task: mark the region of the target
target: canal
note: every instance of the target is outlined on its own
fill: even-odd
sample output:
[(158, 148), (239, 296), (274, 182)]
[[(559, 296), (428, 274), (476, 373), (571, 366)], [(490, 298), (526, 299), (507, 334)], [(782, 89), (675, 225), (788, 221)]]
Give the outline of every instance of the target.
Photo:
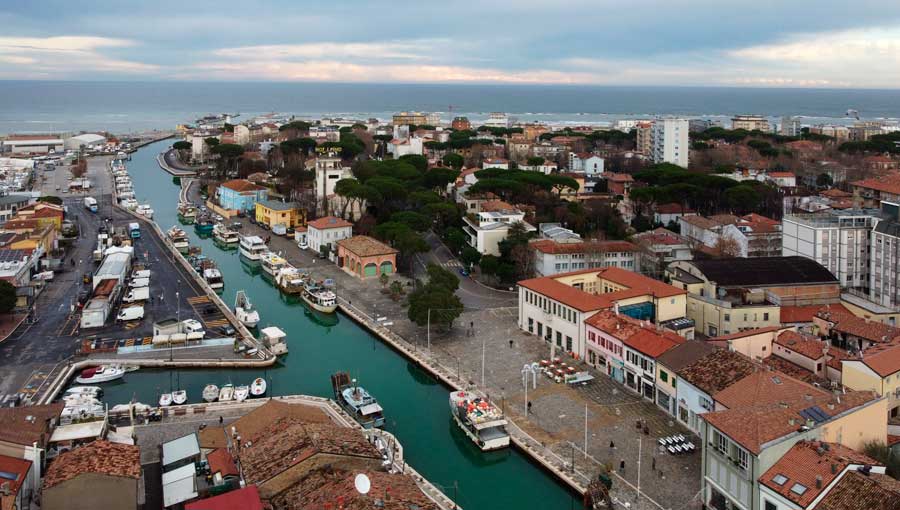
[[(237, 290), (244, 289), (261, 314), (261, 326), (276, 325), (288, 334), (289, 354), (277, 365), (266, 370), (185, 370), (174, 372), (143, 370), (127, 374), (123, 381), (104, 385), (104, 401), (112, 405), (132, 400), (155, 405), (160, 391), (170, 391), (170, 385), (187, 389), (191, 403), (199, 400), (205, 384), (248, 384), (254, 377), (263, 376), (269, 381), (269, 395), (304, 394), (332, 397), (329, 375), (337, 371), (348, 371), (379, 399), (388, 421), (386, 428), (397, 436), (404, 446), (408, 462), (467, 510), (498, 508), (535, 509), (558, 509), (580, 507), (580, 499), (541, 468), (514, 449), (485, 454), (476, 448), (450, 419), (448, 404), (448, 388), (408, 361), (351, 320), (339, 314), (327, 320), (310, 314), (302, 303), (283, 295), (256, 269), (243, 264), (236, 250), (225, 251), (217, 247), (211, 239), (199, 239), (191, 226), (186, 228), (193, 244), (201, 245), (203, 254), (215, 259), (225, 278), (226, 287), (222, 297), (231, 306)], [(155, 156), (171, 144), (169, 140), (150, 145), (133, 154), (128, 166), (138, 200), (142, 203), (149, 202), (155, 211), (154, 219), (164, 231), (175, 224), (179, 189), (171, 177), (158, 167)]]

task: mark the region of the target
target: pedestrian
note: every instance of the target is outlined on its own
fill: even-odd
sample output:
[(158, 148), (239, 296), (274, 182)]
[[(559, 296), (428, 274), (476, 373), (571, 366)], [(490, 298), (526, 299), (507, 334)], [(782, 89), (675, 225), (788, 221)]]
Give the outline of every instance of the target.
[(530, 401), (528, 401), (527, 406), (527, 414), (530, 414), (532, 409), (532, 402)]
[(514, 342), (511, 338), (509, 341), (509, 347), (510, 349), (513, 348), (513, 344)]
[(223, 416), (220, 415), (219, 418), (219, 424), (222, 425), (223, 423)]
[(614, 449), (616, 448), (615, 445), (613, 441), (611, 441), (609, 447), (610, 449)]
[(620, 470), (623, 474), (625, 471), (625, 461), (623, 458), (620, 462)]
[(651, 460), (651, 470), (655, 471), (656, 467), (656, 459), (655, 455), (654, 455)]
[(164, 302), (164, 294), (161, 294), (160, 297), (160, 301), (161, 303)]

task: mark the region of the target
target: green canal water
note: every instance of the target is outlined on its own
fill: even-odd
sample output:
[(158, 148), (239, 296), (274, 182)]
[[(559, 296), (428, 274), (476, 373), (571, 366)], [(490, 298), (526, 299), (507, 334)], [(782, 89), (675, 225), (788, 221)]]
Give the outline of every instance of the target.
[[(541, 468), (513, 449), (485, 454), (476, 448), (452, 422), (448, 407), (448, 389), (349, 319), (339, 314), (328, 318), (310, 314), (302, 303), (281, 294), (257, 269), (242, 263), (236, 250), (225, 251), (217, 247), (211, 239), (199, 239), (190, 226), (185, 229), (204, 254), (216, 260), (225, 278), (224, 300), (230, 305), (237, 290), (244, 289), (261, 314), (261, 326), (276, 325), (288, 334), (289, 354), (283, 357), (280, 364), (265, 370), (185, 370), (174, 372), (143, 370), (127, 374), (124, 380), (104, 385), (104, 401), (113, 405), (133, 399), (154, 405), (160, 392), (176, 385), (188, 390), (190, 402), (200, 401), (201, 391), (206, 384), (247, 384), (257, 376), (267, 378), (269, 395), (306, 394), (331, 397), (329, 374), (342, 370), (351, 372), (382, 404), (388, 422), (386, 428), (397, 436), (404, 446), (407, 461), (432, 482), (445, 488), (445, 493), (454, 497), (453, 482), (458, 483), (457, 502), (468, 510), (495, 508), (526, 509), (564, 509), (580, 507), (580, 499)], [(154, 219), (164, 231), (176, 223), (178, 188), (156, 163), (156, 155), (170, 145), (170, 140), (147, 146), (135, 153), (127, 165), (140, 203), (149, 202), (155, 211)], [(166, 289), (167, 294), (174, 294), (175, 289)]]

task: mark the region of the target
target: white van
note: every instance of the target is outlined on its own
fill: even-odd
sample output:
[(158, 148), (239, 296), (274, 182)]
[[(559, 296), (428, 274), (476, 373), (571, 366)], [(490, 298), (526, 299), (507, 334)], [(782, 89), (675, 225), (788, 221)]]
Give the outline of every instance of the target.
[(139, 288), (132, 288), (122, 300), (123, 302), (127, 303), (131, 303), (139, 301), (145, 301), (149, 299), (149, 287), (141, 287)]
[(126, 321), (139, 320), (144, 317), (144, 310), (143, 306), (134, 306), (130, 307), (121, 309), (116, 319), (118, 321), (122, 322)]
[(132, 273), (131, 276), (132, 279), (141, 279), (145, 278), (149, 279), (151, 276), (151, 271), (149, 270), (137, 270)]
[(129, 283), (129, 287), (135, 288), (148, 287), (150, 283), (150, 278), (136, 278)]

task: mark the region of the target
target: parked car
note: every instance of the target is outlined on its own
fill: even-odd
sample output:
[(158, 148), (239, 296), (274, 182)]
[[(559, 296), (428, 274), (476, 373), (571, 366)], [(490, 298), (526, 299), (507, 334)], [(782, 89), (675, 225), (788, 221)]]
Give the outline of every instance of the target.
[(231, 336), (235, 335), (236, 331), (232, 326), (228, 325), (224, 325), (217, 329), (222, 334), (226, 336)]
[(230, 226), (231, 229), (238, 230), (242, 229), (242, 223), (237, 221), (233, 222), (232, 222)]
[(181, 322), (187, 332), (200, 332), (204, 331), (203, 326), (198, 320), (194, 319), (188, 319)]

